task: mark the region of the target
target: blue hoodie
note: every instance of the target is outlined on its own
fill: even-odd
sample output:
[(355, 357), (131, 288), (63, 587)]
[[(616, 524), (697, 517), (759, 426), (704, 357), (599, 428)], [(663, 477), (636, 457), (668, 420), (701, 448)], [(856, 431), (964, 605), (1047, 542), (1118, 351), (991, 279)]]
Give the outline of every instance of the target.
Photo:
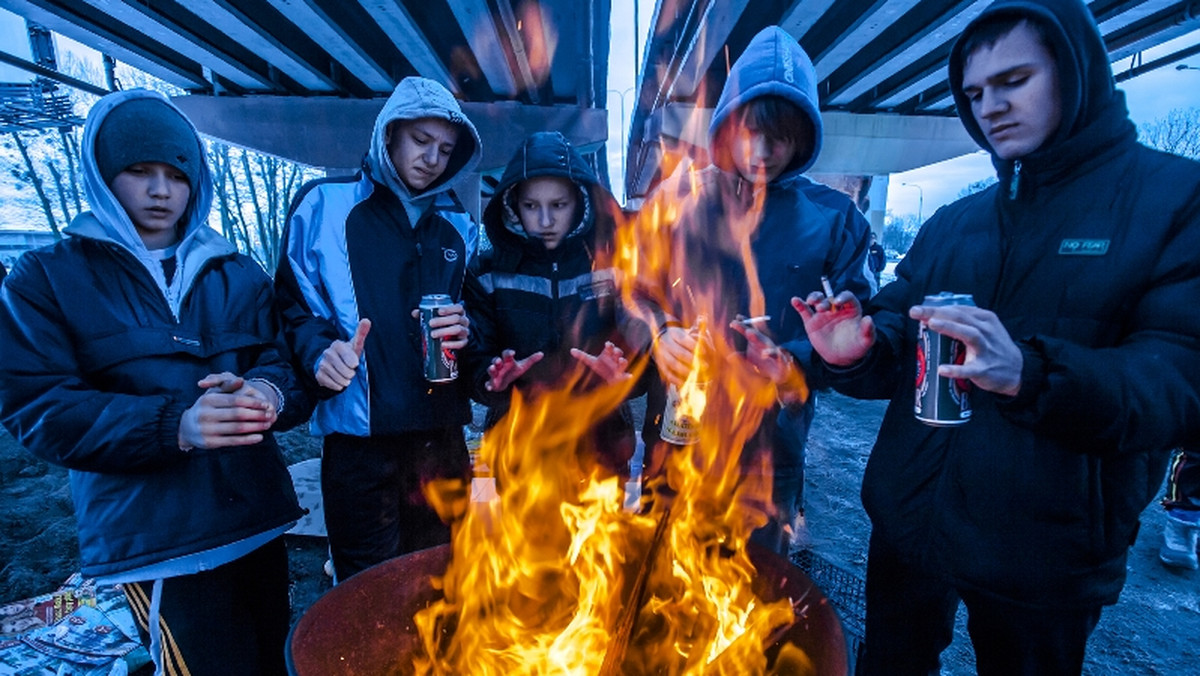
[[(732, 311), (751, 316), (770, 314), (769, 333), (807, 369), (813, 354), (798, 315), (790, 305), (790, 299), (821, 289), (821, 276), (826, 276), (837, 291), (850, 290), (865, 304), (873, 289), (865, 267), (871, 227), (847, 196), (801, 175), (815, 162), (822, 145), (823, 124), (818, 109), (815, 72), (810, 60), (795, 39), (778, 27), (770, 26), (758, 33), (733, 65), (709, 125), (714, 166), (699, 172), (700, 192), (685, 196), (677, 229), (686, 235), (687, 247), (702, 250), (673, 257), (682, 270), (671, 271), (670, 279), (697, 277), (706, 276), (716, 268), (723, 270), (728, 287), (724, 301)], [(729, 236), (727, 224), (747, 213), (736, 202), (745, 201), (750, 185), (735, 173), (728, 151), (717, 143), (720, 130), (738, 108), (755, 99), (770, 95), (778, 96), (796, 105), (809, 119), (815, 132), (811, 155), (795, 157), (789, 167), (765, 187), (761, 200), (761, 213), (749, 239), (762, 300), (745, 283), (749, 261), (740, 260), (736, 244), (718, 242)], [(693, 308), (662, 308), (658, 323), (671, 322), (691, 325)]]

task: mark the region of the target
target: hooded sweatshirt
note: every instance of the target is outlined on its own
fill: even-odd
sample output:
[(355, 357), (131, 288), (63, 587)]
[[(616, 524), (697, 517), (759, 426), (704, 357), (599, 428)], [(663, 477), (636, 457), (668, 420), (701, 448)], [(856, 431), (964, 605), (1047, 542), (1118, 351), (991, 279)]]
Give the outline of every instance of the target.
[(196, 383), (208, 374), (224, 372), (267, 380), (285, 396), (277, 430), (303, 422), (309, 411), (294, 373), (279, 353), (269, 277), (251, 258), (241, 255), (205, 223), (213, 191), (207, 161), (202, 164), (176, 250), (177, 270), (168, 284), (159, 258), (147, 251), (127, 214), (97, 171), (94, 151), (97, 131), (112, 108), (140, 96), (168, 101), (158, 93), (132, 89), (103, 97), (88, 115), (82, 146), (84, 184), (91, 210), (78, 216), (66, 231), (67, 239), (22, 256), (0, 292), (0, 419), (13, 436), (38, 457), (68, 468), (85, 576), (113, 576), (170, 562), (191, 562), (192, 570), (174, 566), (176, 574), (224, 563), (243, 553), (235, 544), (284, 529), (302, 515), (284, 462), (271, 433), (259, 445), (181, 451), (178, 438), (181, 416), (204, 392)]
[[(422, 366), (421, 330), (418, 320), (410, 316), (424, 294), (448, 294), (454, 302), (460, 299), (466, 268), (478, 245), (478, 228), (455, 195), (452, 188), (475, 168), (482, 154), (478, 133), (449, 92), (433, 81), (410, 76), (399, 84), (377, 117), (362, 172), (354, 178), (317, 180), (304, 186), (293, 201), (283, 239), (276, 283), (288, 340), (304, 378), (323, 401), (318, 405), (312, 425), (313, 434), (339, 433), (358, 436), (438, 429), (470, 421), (467, 379), (433, 385), (424, 380)], [(459, 136), (444, 173), (425, 190), (415, 194), (401, 180), (387, 151), (388, 127), (396, 121), (431, 117), (446, 120), (459, 127)], [(344, 392), (336, 393), (316, 385), (315, 376), (323, 352), (335, 340), (349, 340), (362, 317), (372, 322), (358, 374)]]
[[(874, 533), (913, 561), (945, 569), (959, 585), (1025, 604), (1090, 606), (1115, 602), (1125, 578), (1126, 554), (1138, 531), (1138, 517), (1160, 487), (1171, 448), (1196, 435), (1200, 411), (1200, 316), (1188, 310), (1200, 292), (1200, 164), (1138, 145), (1121, 92), (1115, 89), (1101, 36), (1086, 7), (1076, 0), (995, 2), (972, 25), (1015, 12), (1040, 19), (1057, 61), (1063, 102), (1061, 125), (1042, 147), (1015, 161), (993, 157), (1001, 183), (940, 209), (923, 227), (907, 257), (897, 266), (897, 281), (885, 287), (869, 304), (878, 339), (866, 359), (854, 368), (833, 374), (838, 389), (854, 396), (892, 399), (864, 475), (863, 498)], [(1021, 390), (1011, 398), (973, 389), (971, 421), (952, 428), (928, 428), (913, 417), (917, 325), (906, 313), (926, 296), (944, 291), (971, 294), (977, 306), (993, 311), (1022, 352)], [(951, 83), (965, 127), (985, 149), (990, 150), (961, 90), (964, 55), (960, 39), (950, 57)]]
[[(713, 114), (709, 132), (714, 166), (700, 171), (698, 192), (680, 195), (682, 215), (674, 228), (663, 232), (671, 237), (671, 270), (656, 281), (660, 290), (677, 279), (697, 289), (719, 286), (723, 309), (711, 324), (723, 327), (739, 313), (745, 316), (771, 315), (767, 332), (805, 367), (812, 360), (812, 349), (797, 313), (790, 307), (790, 299), (821, 289), (821, 276), (826, 276), (837, 291), (849, 290), (865, 302), (873, 288), (865, 270), (869, 242), (869, 225), (847, 196), (801, 175), (815, 162), (822, 146), (823, 123), (819, 113), (816, 74), (808, 57), (795, 39), (779, 27), (769, 26), (756, 35), (732, 67)], [(780, 97), (795, 105), (808, 118), (815, 133), (809, 155), (798, 153), (789, 166), (757, 195), (749, 196), (751, 188), (736, 172), (728, 150), (718, 142), (723, 126), (730, 122), (736, 110), (755, 99), (770, 95)], [(659, 317), (655, 331), (668, 324), (693, 325), (697, 311), (676, 294), (675, 301), (651, 309)], [(759, 206), (749, 238), (751, 261), (745, 259), (730, 224), (745, 220), (747, 203)], [(651, 289), (650, 296), (664, 298), (663, 292)]]
[[(485, 390), (487, 364), (504, 349), (513, 349), (520, 360), (539, 350), (546, 356), (512, 386), (530, 391), (537, 386), (563, 387), (578, 363), (569, 353), (572, 347), (597, 355), (610, 340), (632, 360), (634, 350), (622, 332), (625, 322), (615, 270), (609, 266), (613, 252), (615, 219), (619, 217), (619, 207), (581, 154), (559, 132), (538, 132), (527, 138), (509, 163), (482, 217), (492, 248), (481, 255), (479, 269), (468, 285), (468, 306), (472, 319), (472, 331), (478, 336), (477, 357), (473, 362), (476, 398), (490, 406), (487, 420), (490, 426), (506, 411), (511, 390), (495, 394)], [(541, 240), (525, 232), (517, 215), (517, 188), (522, 181), (539, 177), (567, 178), (579, 193), (575, 220), (558, 246), (548, 251)], [(616, 468), (632, 453), (632, 423), (619, 417), (606, 426), (616, 436), (628, 436), (629, 442), (612, 454)], [(594, 378), (584, 377), (579, 385), (592, 386)]]

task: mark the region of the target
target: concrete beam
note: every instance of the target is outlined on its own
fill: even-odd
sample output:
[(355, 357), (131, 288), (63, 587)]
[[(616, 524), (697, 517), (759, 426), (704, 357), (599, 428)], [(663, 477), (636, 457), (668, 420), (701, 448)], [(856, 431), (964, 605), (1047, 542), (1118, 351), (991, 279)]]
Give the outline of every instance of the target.
[[(910, 116), (876, 114), (871, 115), (827, 111), (822, 113), (824, 128), (823, 150), (810, 172), (864, 175), (882, 175), (914, 169), (973, 152), (979, 148), (968, 135), (957, 117)], [(661, 135), (703, 148), (708, 147), (708, 129), (712, 109), (698, 109), (682, 104), (670, 104), (654, 114), (661, 119)]]
[[(229, 143), (316, 167), (357, 169), (366, 153), (375, 120), (385, 100), (257, 96), (245, 97), (220, 97), (188, 95), (171, 99), (192, 119), (201, 132)], [(536, 131), (559, 130), (583, 153), (593, 152), (607, 140), (607, 112), (602, 109), (585, 109), (574, 106), (532, 106), (511, 102), (484, 103), (464, 102), (461, 107), (479, 130), (483, 143), (483, 156), (478, 172), (485, 173), (503, 168), (527, 136)]]

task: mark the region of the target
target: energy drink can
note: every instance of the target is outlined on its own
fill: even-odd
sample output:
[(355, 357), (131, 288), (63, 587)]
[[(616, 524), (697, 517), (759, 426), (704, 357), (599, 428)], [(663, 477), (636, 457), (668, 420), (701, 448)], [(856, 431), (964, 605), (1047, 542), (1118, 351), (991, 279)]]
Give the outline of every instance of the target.
[[(963, 364), (967, 348), (962, 342), (937, 333), (931, 330), (923, 322), (919, 325), (916, 351), (915, 418), (931, 426), (951, 426), (965, 423), (970, 419), (972, 412), (970, 393), (972, 386), (971, 381), (942, 377), (937, 374), (938, 366), (945, 364)], [(922, 305), (930, 306), (975, 305), (971, 295), (943, 292), (936, 295), (926, 296)]]
[(442, 346), (442, 340), (431, 337), (430, 320), (438, 316), (438, 308), (453, 304), (448, 294), (432, 294), (422, 296), (419, 306), (419, 312), (422, 335), (423, 362), (425, 379), (430, 382), (446, 382), (456, 380), (458, 373), (457, 359), (453, 351)]

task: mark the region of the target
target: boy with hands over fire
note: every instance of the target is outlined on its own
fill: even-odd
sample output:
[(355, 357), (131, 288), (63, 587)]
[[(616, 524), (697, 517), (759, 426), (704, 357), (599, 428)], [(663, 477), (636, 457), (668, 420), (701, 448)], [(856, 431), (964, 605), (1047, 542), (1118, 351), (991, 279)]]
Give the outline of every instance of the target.
[[(485, 427), (490, 429), (509, 410), (514, 387), (529, 397), (544, 388), (560, 387), (568, 383), (579, 392), (629, 381), (627, 322), (611, 262), (614, 252), (614, 233), (620, 222), (620, 208), (580, 152), (559, 132), (538, 132), (528, 137), (510, 161), (482, 218), (492, 249), (481, 256), (477, 273), (468, 280), (466, 300), (474, 316), (479, 360), (491, 359), (485, 369), (475, 366), (475, 398), (488, 407)], [(631, 413), (625, 402), (616, 411), (592, 425), (582, 442), (584, 453), (611, 475), (623, 475), (636, 446)]]
[[(712, 358), (714, 345), (729, 357), (753, 394), (769, 388), (778, 396), (739, 452), (750, 480), (769, 484), (773, 503), (768, 523), (754, 532), (754, 540), (784, 554), (802, 509), (804, 449), (815, 403), (804, 374), (812, 352), (799, 317), (789, 307), (790, 298), (818, 287), (823, 276), (864, 301), (872, 288), (865, 269), (870, 227), (847, 197), (804, 176), (820, 154), (824, 133), (812, 63), (794, 38), (774, 25), (758, 33), (734, 63), (713, 114), (709, 130), (712, 165), (681, 181), (679, 217), (650, 235), (663, 245), (644, 249), (669, 251), (661, 270), (637, 279), (636, 300), (654, 335), (652, 354), (661, 380), (678, 391), (695, 368), (701, 380), (727, 364), (696, 365)], [(652, 437), (646, 439), (649, 475), (654, 473), (671, 447)], [(662, 419), (662, 388), (652, 388), (646, 417)], [(654, 202), (669, 199), (665, 187), (642, 212), (645, 217), (657, 210)]]
[[(863, 309), (843, 293), (832, 308), (821, 293), (794, 302), (820, 360), (813, 365), (836, 390), (859, 398), (891, 399), (863, 477), (862, 500), (872, 524), (867, 567), (864, 675), (936, 674), (961, 601), (965, 606), (979, 674), (1081, 674), (1089, 637), (1106, 605), (1115, 603), (1125, 581), (1127, 552), (1138, 532), (1139, 516), (1158, 491), (1173, 447), (1196, 438), (1200, 409), (1200, 316), (1191, 310), (1200, 289), (1200, 164), (1139, 145), (1095, 20), (1081, 0), (999, 0), (970, 23), (950, 53), (950, 86), (966, 131), (992, 156), (999, 183), (940, 209), (923, 227), (890, 283)], [(965, 345), (963, 362), (937, 368), (940, 375), (969, 383), (970, 418), (952, 427), (930, 426), (914, 417), (914, 382), (918, 382), (917, 343), (920, 323)], [(970, 295), (979, 306), (931, 306), (926, 298), (944, 292)]]

